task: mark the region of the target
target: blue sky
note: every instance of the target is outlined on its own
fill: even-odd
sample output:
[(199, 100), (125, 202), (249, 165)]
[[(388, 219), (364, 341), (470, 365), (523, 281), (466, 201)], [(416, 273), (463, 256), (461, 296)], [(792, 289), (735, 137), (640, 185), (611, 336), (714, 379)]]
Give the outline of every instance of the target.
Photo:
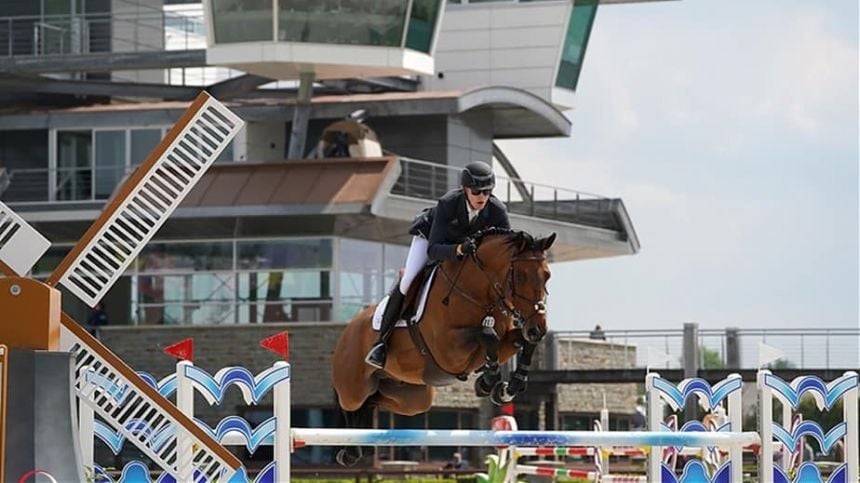
[(858, 4), (857, 0), (799, 1), (788, 0), (730, 1), (687, 0), (633, 5), (603, 6), (598, 12), (578, 88), (576, 107), (567, 113), (573, 124), (571, 138), (501, 143), (525, 179), (555, 184), (562, 178), (566, 187), (624, 199), (643, 247), (636, 256), (554, 264), (550, 304), (553, 328), (560, 330), (589, 329), (599, 322), (607, 329), (680, 328), (684, 322), (697, 322), (704, 328), (858, 327)]

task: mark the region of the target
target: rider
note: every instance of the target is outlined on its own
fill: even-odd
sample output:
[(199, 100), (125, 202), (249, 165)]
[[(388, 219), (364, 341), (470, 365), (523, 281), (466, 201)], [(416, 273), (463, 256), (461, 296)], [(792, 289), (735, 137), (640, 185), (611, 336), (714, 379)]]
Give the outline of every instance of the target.
[(406, 261), (404, 272), (399, 284), (391, 293), (383, 315), (378, 340), (368, 353), (365, 360), (371, 366), (382, 369), (386, 360), (386, 343), (401, 315), (403, 301), (412, 282), (429, 260), (438, 261), (460, 259), (477, 251), (476, 242), (469, 237), (484, 228), (493, 227), (509, 229), (510, 225), (505, 205), (491, 194), (495, 184), (495, 176), (491, 167), (486, 163), (478, 161), (467, 165), (461, 172), (461, 188), (453, 190), (441, 197), (434, 208), (425, 210), (417, 217), (409, 232), (413, 237)]

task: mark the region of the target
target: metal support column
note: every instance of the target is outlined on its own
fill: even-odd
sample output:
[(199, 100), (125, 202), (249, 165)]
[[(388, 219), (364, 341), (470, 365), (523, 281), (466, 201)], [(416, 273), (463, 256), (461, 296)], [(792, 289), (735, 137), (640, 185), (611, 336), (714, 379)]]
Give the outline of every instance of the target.
[[(685, 323), (683, 330), (683, 369), (685, 379), (697, 377), (698, 373), (699, 357), (698, 343), (699, 339), (698, 334), (698, 324), (694, 323)], [(685, 404), (685, 417), (686, 421), (697, 419), (697, 408), (698, 402), (695, 396), (688, 398)]]
[(311, 112), (311, 101), (315, 76), (313, 72), (300, 73), (300, 84), (297, 98), (294, 113), (289, 144), (288, 159), (300, 159), (304, 158), (305, 148), (305, 144), (308, 128), (308, 124)]

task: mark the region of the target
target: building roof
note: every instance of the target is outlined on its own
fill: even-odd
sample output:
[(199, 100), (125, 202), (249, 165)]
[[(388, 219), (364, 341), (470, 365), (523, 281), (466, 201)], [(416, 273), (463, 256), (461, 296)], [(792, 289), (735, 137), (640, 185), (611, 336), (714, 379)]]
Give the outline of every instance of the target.
[[(485, 86), (466, 91), (386, 92), (388, 93), (314, 96), (312, 116), (317, 119), (341, 119), (358, 109), (365, 109), (369, 117), (383, 117), (417, 115), (458, 115), (476, 111), (489, 111), (493, 118), (493, 137), (497, 139), (560, 136), (570, 136), (571, 123), (559, 110), (541, 98), (521, 89), (495, 86)], [(36, 129), (90, 126), (94, 127), (124, 125), (153, 125), (173, 122), (190, 103), (175, 101), (137, 103), (123, 102), (64, 108), (12, 108), (0, 109), (0, 123), (7, 129)], [(237, 101), (224, 103), (247, 121), (292, 121), (295, 99), (272, 97)]]

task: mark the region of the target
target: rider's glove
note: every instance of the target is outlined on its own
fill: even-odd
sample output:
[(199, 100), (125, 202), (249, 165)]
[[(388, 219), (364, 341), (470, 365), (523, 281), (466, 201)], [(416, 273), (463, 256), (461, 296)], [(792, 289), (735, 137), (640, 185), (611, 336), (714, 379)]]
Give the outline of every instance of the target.
[(471, 255), (475, 253), (477, 249), (477, 245), (474, 239), (468, 237), (461, 245), (461, 251), (464, 256)]

